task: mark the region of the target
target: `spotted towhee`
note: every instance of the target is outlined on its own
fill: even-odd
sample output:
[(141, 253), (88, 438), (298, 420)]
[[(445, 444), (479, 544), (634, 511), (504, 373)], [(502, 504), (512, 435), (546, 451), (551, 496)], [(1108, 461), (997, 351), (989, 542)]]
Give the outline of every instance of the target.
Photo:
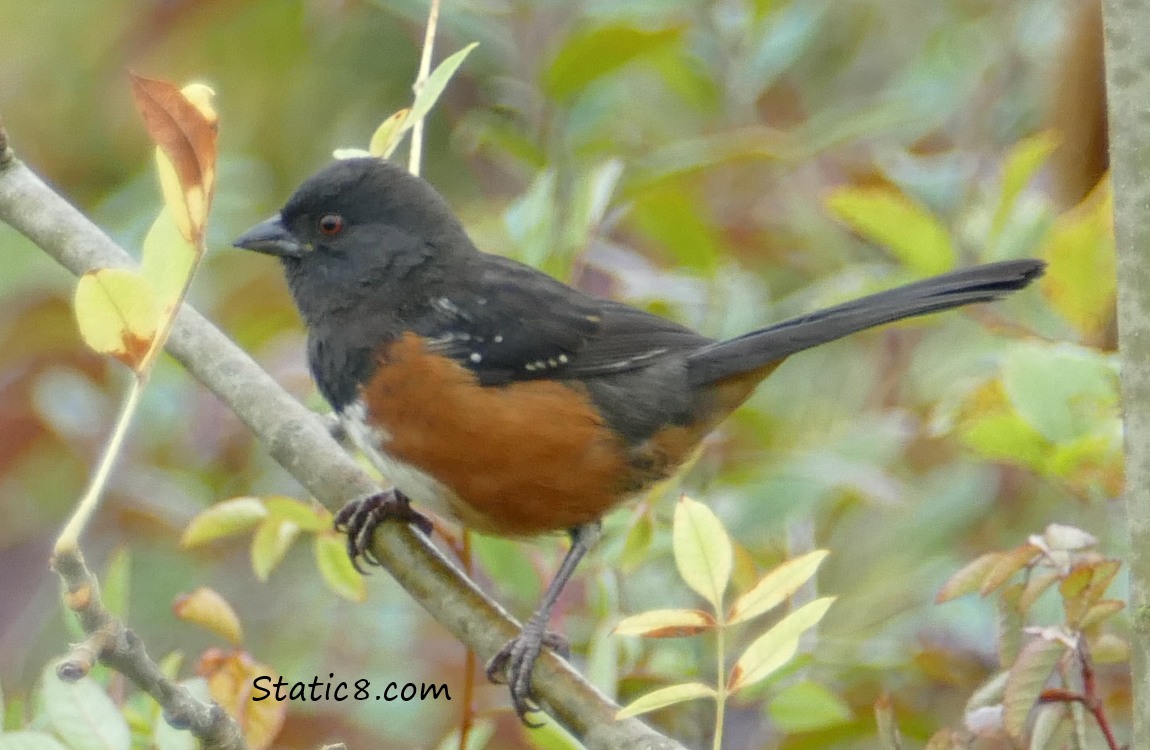
[(996, 298), (1022, 288), (1043, 272), (1041, 260), (1013, 260), (963, 269), (795, 318), (727, 341), (716, 341), (681, 325), (624, 304), (590, 297), (528, 266), (477, 250), (443, 198), (426, 182), (395, 165), (370, 157), (338, 161), (304, 182), (277, 215), (240, 236), (235, 245), (280, 257), (293, 297), (309, 330), (309, 365), (320, 390), (358, 445), (397, 488), (392, 493), (356, 503), (339, 514), (354, 558), (367, 552), (375, 525), (386, 516), (423, 521), (407, 504), (408, 497), (482, 532), (516, 537), (565, 530), (573, 543), (542, 602), (521, 633), (488, 664), (489, 677), (505, 676), (521, 718), (530, 707), (530, 673), (542, 646), (559, 642), (545, 629), (558, 594), (597, 534), (600, 517), (672, 473), (706, 434), (743, 401), (789, 355), (876, 325)]

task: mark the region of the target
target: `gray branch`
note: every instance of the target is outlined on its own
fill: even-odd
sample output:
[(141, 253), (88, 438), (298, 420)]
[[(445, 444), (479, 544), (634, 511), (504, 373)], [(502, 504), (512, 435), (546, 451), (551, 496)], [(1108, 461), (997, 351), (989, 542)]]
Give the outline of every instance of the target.
[[(265, 445), (274, 459), (325, 505), (334, 508), (381, 490), (340, 447), (323, 426), (323, 421), (284, 391), (252, 359), (194, 309), (186, 305), (180, 310), (166, 350), (198, 380), (225, 402)], [(451, 562), (414, 531), (396, 524), (385, 524), (375, 536), (373, 551), (380, 562), (428, 613), (486, 661), (509, 639), (518, 633), (519, 625), (497, 604), (485, 595)], [(12, 155), (0, 130), (0, 217), (77, 276), (97, 268), (135, 268), (133, 258)], [(590, 748), (672, 749), (682, 747), (635, 719), (614, 722), (615, 705), (557, 657), (546, 652), (537, 664), (534, 676), (535, 693), (546, 710)]]

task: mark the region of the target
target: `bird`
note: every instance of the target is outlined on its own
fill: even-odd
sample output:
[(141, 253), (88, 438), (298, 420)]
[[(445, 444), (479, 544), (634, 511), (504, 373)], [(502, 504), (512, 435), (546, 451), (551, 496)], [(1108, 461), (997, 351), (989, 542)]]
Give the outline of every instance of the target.
[(585, 294), (530, 266), (477, 248), (445, 199), (431, 184), (393, 163), (372, 156), (335, 160), (302, 183), (275, 215), (236, 238), (234, 246), (278, 257), (307, 332), (307, 363), (318, 388), (355, 444), (394, 486), (391, 491), (349, 503), (335, 517), (354, 561), (376, 562), (369, 551), (373, 531), (383, 521), (399, 519), (429, 532), (430, 524), (412, 502), (479, 532), (518, 538), (565, 531), (572, 542), (539, 605), (516, 636), (486, 664), (488, 678), (508, 683), (513, 708), (525, 723), (539, 707), (530, 690), (533, 665), (544, 648), (563, 650), (563, 638), (547, 630), (552, 610), (566, 582), (598, 538), (603, 515), (673, 474), (705, 437), (790, 355), (874, 326), (998, 298), (1025, 287), (1044, 272), (1041, 259), (1015, 259), (964, 268), (796, 317), (728, 340), (716, 340), (683, 325), (626, 304)]

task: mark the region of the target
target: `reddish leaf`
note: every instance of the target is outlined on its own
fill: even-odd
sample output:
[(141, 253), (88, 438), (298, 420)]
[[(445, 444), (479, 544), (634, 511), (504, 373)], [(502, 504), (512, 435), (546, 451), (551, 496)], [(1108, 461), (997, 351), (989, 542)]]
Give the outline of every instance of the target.
[(970, 593), (979, 591), (991, 570), (995, 567), (1002, 556), (1001, 552), (990, 552), (982, 555), (966, 565), (958, 571), (945, 583), (936, 596), (936, 603), (940, 604)]
[(195, 245), (200, 246), (214, 188), (217, 151), (217, 123), (206, 99), (206, 86), (191, 86), (184, 92), (169, 82), (130, 74), (133, 98), (149, 135), (174, 168), (181, 188), (191, 225), (191, 235), (187, 238)]
[(254, 680), (266, 676), (272, 678), (265, 681), (270, 686), (277, 677), (271, 668), (256, 661), (246, 652), (238, 651), (227, 653), (215, 649), (204, 653), (196, 671), (207, 679), (211, 696), (239, 723), (249, 750), (264, 750), (270, 747), (283, 726), (289, 702), (271, 699), (254, 700)]
[(1016, 573), (1029, 564), (1039, 553), (1038, 548), (1028, 543), (1003, 554), (989, 571), (980, 589), (980, 595), (986, 596), (1002, 585)]

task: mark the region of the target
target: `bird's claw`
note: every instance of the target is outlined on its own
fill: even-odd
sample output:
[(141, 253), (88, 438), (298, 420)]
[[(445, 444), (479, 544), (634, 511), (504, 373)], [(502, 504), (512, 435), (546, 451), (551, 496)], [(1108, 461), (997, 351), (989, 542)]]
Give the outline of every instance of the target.
[(521, 721), (530, 728), (537, 728), (543, 725), (527, 719), (527, 713), (540, 711), (540, 707), (531, 696), (532, 688), (531, 681), (534, 665), (544, 646), (566, 658), (569, 654), (569, 644), (566, 638), (560, 634), (547, 631), (528, 622), (520, 635), (507, 642), (488, 662), (485, 671), (489, 680), (494, 683), (504, 683), (508, 685), (513, 706)]
[(360, 559), (371, 565), (380, 564), (371, 547), (374, 532), (379, 525), (389, 520), (396, 520), (414, 525), (426, 535), (432, 534), (433, 526), (429, 519), (412, 508), (406, 496), (394, 489), (358, 500), (352, 501), (339, 510), (334, 519), (334, 528), (347, 536), (347, 551), (353, 566), (360, 573), (366, 576), (367, 572), (360, 566)]

